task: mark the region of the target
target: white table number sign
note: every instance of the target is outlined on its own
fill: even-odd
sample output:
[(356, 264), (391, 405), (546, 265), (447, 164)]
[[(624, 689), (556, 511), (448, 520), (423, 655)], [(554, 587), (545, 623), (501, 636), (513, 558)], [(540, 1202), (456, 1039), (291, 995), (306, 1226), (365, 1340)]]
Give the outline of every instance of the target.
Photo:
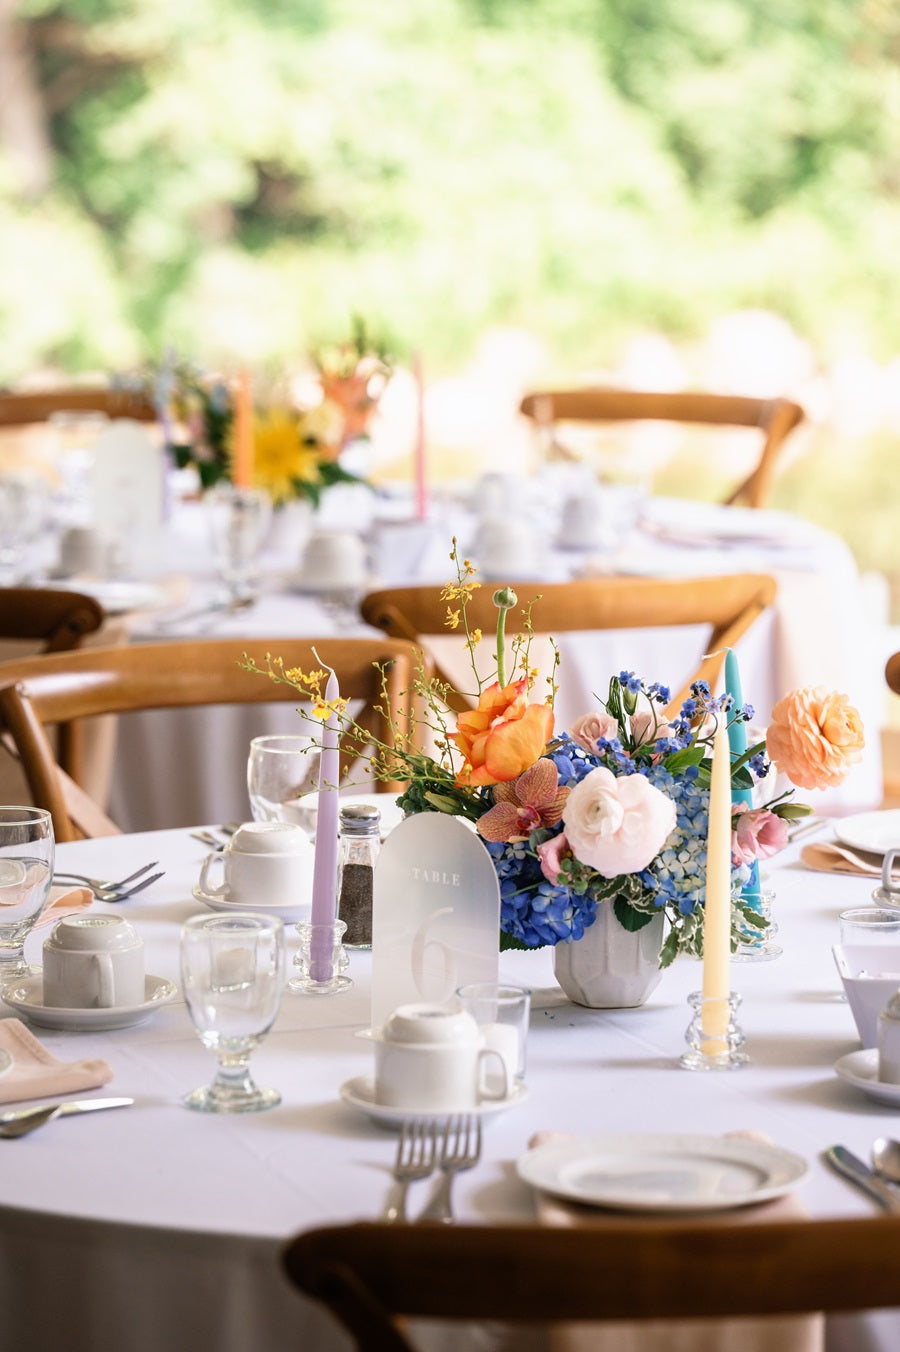
[(141, 575), (159, 566), (159, 541), (162, 517), (163, 463), (162, 454), (141, 424), (128, 418), (111, 422), (98, 439), (93, 450), (94, 465), (93, 490), (95, 524), (110, 549), (110, 566), (112, 574)]
[(379, 1028), (398, 1005), (411, 1002), (448, 1002), (460, 984), (498, 979), (500, 896), (495, 868), (481, 840), (464, 823), (444, 813), (422, 813), (409, 817), (391, 832), (379, 853), (374, 876), (372, 968), (372, 1028)]

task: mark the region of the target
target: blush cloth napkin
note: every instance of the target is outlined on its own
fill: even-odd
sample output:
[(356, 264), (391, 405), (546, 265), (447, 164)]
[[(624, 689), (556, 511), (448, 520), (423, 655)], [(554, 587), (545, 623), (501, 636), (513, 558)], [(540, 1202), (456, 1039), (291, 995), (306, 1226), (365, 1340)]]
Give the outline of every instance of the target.
[[(842, 845), (835, 842), (816, 842), (807, 844), (802, 848), (800, 857), (803, 865), (810, 870), (845, 874), (872, 878), (880, 881), (882, 874), (882, 860), (880, 855), (875, 854), (871, 855)], [(900, 883), (900, 866), (895, 866), (892, 872), (893, 881)]]
[[(636, 1322), (573, 1323), (551, 1327), (548, 1346), (551, 1352), (824, 1352), (824, 1316), (816, 1314), (796, 1316), (772, 1316), (706, 1320), (652, 1320)], [(544, 1224), (562, 1226), (591, 1226), (592, 1210), (537, 1191), (535, 1195), (538, 1219)], [(807, 1214), (794, 1193), (781, 1198), (726, 1213), (730, 1222), (738, 1217), (743, 1222), (798, 1219)], [(529, 1143), (532, 1148), (553, 1140), (566, 1139), (561, 1133), (545, 1132), (536, 1134)], [(768, 1139), (758, 1133), (740, 1132), (728, 1134), (764, 1141)], [(643, 1217), (621, 1216), (623, 1224), (640, 1225)], [(721, 1223), (721, 1212), (710, 1215), (710, 1224)]]
[(0, 1103), (11, 1103), (29, 1099), (74, 1093), (102, 1086), (112, 1080), (113, 1072), (109, 1064), (101, 1059), (64, 1062), (53, 1056), (26, 1027), (22, 1021), (14, 1018), (0, 1020), (0, 1047), (12, 1056), (12, 1067), (0, 1076)]
[(44, 908), (35, 924), (35, 928), (41, 928), (54, 924), (60, 919), (80, 912), (88, 908), (93, 900), (93, 895), (88, 887), (68, 887), (58, 886), (51, 888)]

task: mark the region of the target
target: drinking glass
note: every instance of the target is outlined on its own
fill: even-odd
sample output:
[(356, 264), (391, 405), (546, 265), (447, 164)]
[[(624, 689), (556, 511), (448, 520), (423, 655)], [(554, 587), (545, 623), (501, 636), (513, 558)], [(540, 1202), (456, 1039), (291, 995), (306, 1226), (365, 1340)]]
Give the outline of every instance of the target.
[(253, 819), (259, 821), (279, 821), (300, 825), (311, 838), (315, 835), (321, 750), (314, 737), (302, 735), (266, 735), (252, 739), (247, 764), (247, 785)]
[(186, 922), (181, 933), (181, 971), (183, 991), (190, 1016), (203, 1045), (215, 1051), (219, 1063), (213, 1083), (190, 1092), (182, 1101), (191, 1108), (208, 1112), (233, 1113), (263, 1110), (278, 1104), (282, 1097), (276, 1090), (257, 1087), (249, 1072), (249, 1060), (253, 1051), (273, 1025), (279, 1006), (284, 979), (284, 930), (280, 919), (257, 914), (239, 913), (195, 916)]
[(204, 496), (204, 503), (210, 528), (215, 561), (227, 591), (227, 599), (231, 602), (254, 601), (257, 594), (257, 561), (271, 518), (271, 502), (264, 492), (250, 488), (239, 488), (227, 482), (217, 485)]
[(24, 806), (1, 806), (0, 811), (0, 986), (29, 974), (31, 970), (24, 957), (24, 943), (42, 911), (49, 893), (54, 864), (55, 839), (50, 813), (42, 809)]
[(839, 918), (840, 928), (840, 941), (843, 946), (900, 943), (900, 910), (874, 907), (861, 907), (842, 912)]

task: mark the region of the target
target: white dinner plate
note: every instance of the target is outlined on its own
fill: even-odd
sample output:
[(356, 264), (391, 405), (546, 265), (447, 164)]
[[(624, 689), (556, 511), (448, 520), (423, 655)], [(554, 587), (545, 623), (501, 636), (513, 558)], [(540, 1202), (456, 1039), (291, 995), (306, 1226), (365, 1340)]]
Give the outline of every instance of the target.
[(13, 1065), (13, 1059), (10, 1053), (4, 1049), (0, 1049), (0, 1078), (11, 1070)]
[(653, 498), (644, 505), (640, 522), (652, 532), (685, 542), (737, 541), (795, 545), (809, 536), (804, 523), (786, 513), (772, 510), (730, 506), (715, 503), (671, 498)]
[(900, 809), (889, 809), (858, 814), (834, 820), (834, 832), (837, 840), (850, 847), (876, 854), (884, 854), (892, 848), (900, 848)]
[[(374, 1082), (371, 1077), (359, 1076), (344, 1082), (340, 1089), (341, 1098), (347, 1103), (365, 1113), (378, 1123), (391, 1126), (402, 1126), (404, 1121), (414, 1118), (435, 1121), (444, 1121), (452, 1114), (445, 1110), (437, 1110), (425, 1108), (403, 1109), (376, 1104)], [(501, 1113), (525, 1101), (528, 1095), (527, 1086), (520, 1084), (505, 1099), (485, 1101), (475, 1108), (462, 1110), (475, 1116), (484, 1117)]]
[(520, 1158), (516, 1167), (521, 1178), (535, 1188), (581, 1203), (622, 1210), (701, 1211), (739, 1207), (780, 1196), (793, 1188), (808, 1172), (807, 1162), (797, 1155), (767, 1143), (739, 1137), (634, 1133), (553, 1141), (537, 1147)]
[(97, 601), (109, 615), (120, 615), (128, 612), (162, 607), (167, 602), (167, 593), (159, 586), (139, 581), (71, 578), (63, 580), (55, 580), (52, 587), (84, 593)]
[(848, 1054), (840, 1058), (834, 1065), (834, 1069), (840, 1077), (862, 1091), (875, 1100), (895, 1106), (900, 1105), (900, 1084), (887, 1083), (878, 1079), (879, 1052), (877, 1048), (866, 1048)]
[(172, 999), (178, 991), (175, 984), (169, 980), (148, 974), (145, 978), (145, 1000), (138, 1005), (101, 1008), (70, 1009), (45, 1006), (43, 999), (43, 974), (39, 973), (11, 984), (0, 993), (4, 1002), (26, 1016), (33, 1023), (49, 1028), (67, 1030), (108, 1030), (133, 1026), (147, 1019), (158, 1008)]

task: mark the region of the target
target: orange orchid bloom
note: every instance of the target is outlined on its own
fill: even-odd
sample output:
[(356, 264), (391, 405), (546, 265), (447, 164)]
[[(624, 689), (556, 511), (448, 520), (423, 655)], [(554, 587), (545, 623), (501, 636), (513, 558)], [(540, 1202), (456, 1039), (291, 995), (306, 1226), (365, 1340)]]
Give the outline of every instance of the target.
[(547, 704), (526, 704), (527, 681), (523, 679), (502, 687), (496, 682), (481, 692), (476, 710), (459, 715), (457, 730), (451, 737), (463, 755), (465, 762), (457, 776), (458, 783), (470, 786), (489, 785), (514, 780), (541, 756), (552, 734), (554, 721), (553, 709)]

